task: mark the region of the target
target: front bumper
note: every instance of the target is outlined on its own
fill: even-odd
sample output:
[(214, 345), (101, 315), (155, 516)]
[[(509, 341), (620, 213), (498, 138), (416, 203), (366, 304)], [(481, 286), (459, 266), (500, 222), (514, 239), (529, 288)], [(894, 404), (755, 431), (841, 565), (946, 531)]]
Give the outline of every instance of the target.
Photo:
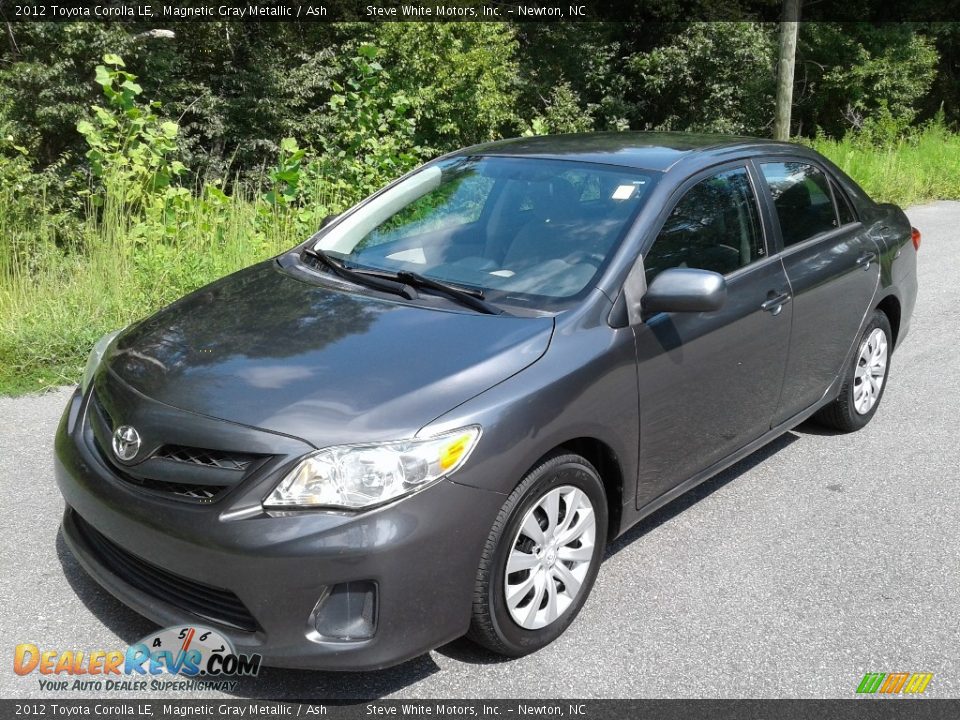
[[(88, 573), (122, 602), (165, 627), (187, 622), (214, 627), (232, 640), (238, 652), (261, 654), (265, 665), (338, 670), (364, 670), (385, 667), (407, 660), (464, 634), (469, 625), (476, 572), (483, 546), (504, 496), (446, 481), (385, 507), (358, 514), (299, 512), (280, 517), (268, 515), (255, 506), (236, 508), (229, 497), (202, 507), (150, 495), (120, 480), (84, 438), (85, 399), (78, 392), (71, 398), (56, 435), (56, 479), (67, 505), (62, 531), (66, 542)], [(246, 631), (189, 610), (160, 587), (153, 593), (145, 582), (134, 583), (108, 561), (84, 528), (89, 528), (132, 557), (184, 581), (190, 593), (194, 582), (234, 594), (256, 622)], [(376, 633), (366, 641), (337, 641), (320, 638), (311, 624), (310, 616), (327, 587), (352, 581), (374, 582), (377, 590)], [(242, 486), (233, 496), (249, 497)]]

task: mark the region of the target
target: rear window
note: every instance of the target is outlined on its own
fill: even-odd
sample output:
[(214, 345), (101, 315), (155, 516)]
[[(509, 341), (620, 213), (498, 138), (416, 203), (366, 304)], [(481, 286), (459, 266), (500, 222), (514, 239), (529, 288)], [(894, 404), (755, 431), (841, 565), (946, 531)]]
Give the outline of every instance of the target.
[(833, 190), (834, 197), (837, 205), (839, 221), (841, 226), (852, 223), (857, 221), (857, 219), (850, 202), (843, 190), (835, 183), (831, 182), (831, 186)]
[(822, 171), (811, 165), (798, 162), (761, 163), (762, 173), (769, 187), (773, 199), (780, 225), (784, 246), (788, 247), (838, 227), (838, 221), (827, 178)]

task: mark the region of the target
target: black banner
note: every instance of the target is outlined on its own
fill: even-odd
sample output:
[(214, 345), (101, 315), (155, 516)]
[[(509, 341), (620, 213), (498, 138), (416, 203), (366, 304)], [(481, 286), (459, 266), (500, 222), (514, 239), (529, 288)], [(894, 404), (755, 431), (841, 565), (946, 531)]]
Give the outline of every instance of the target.
[[(287, 22), (404, 21), (443, 22), (457, 21), (516, 22), (671, 22), (748, 20), (773, 21), (780, 20), (781, 6), (780, 0), (625, 0), (621, 2), (601, 2), (585, 0), (515, 2), (492, 0), (323, 0), (199, 1), (125, 0), (0, 0), (0, 20), (7, 22), (66, 22), (71, 21), (153, 23), (160, 27), (165, 23), (188, 21)], [(960, 0), (808, 0), (802, 3), (801, 16), (802, 21), (934, 22), (960, 21)]]
[(176, 720), (183, 718), (321, 718), (333, 720), (357, 720), (373, 718), (427, 718), (431, 720), (505, 720), (539, 718), (564, 718), (568, 720), (625, 719), (687, 720), (695, 718), (777, 720), (881, 720), (889, 718), (927, 720), (960, 717), (960, 700), (912, 699), (863, 699), (851, 700), (482, 700), (343, 701), (325, 702), (214, 700), (0, 700), (0, 717), (53, 719), (93, 717), (109, 720), (145, 719)]

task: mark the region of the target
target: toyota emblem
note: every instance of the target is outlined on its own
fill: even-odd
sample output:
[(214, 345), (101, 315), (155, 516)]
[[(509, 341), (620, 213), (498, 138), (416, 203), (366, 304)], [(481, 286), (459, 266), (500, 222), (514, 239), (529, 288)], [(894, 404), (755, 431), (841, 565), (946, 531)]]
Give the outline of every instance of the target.
[(140, 449), (141, 441), (140, 435), (134, 427), (128, 425), (124, 425), (117, 428), (113, 434), (112, 443), (112, 449), (117, 458), (123, 461), (129, 461), (135, 458)]

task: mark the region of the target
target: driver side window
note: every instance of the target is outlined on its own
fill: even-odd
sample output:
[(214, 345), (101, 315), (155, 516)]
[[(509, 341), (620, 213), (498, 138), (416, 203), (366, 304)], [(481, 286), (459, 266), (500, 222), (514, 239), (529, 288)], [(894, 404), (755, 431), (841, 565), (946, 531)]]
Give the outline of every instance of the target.
[(701, 181), (688, 190), (674, 208), (644, 259), (647, 283), (663, 270), (679, 267), (702, 269), (728, 274), (764, 256), (765, 252), (757, 204), (745, 167), (722, 172)]

